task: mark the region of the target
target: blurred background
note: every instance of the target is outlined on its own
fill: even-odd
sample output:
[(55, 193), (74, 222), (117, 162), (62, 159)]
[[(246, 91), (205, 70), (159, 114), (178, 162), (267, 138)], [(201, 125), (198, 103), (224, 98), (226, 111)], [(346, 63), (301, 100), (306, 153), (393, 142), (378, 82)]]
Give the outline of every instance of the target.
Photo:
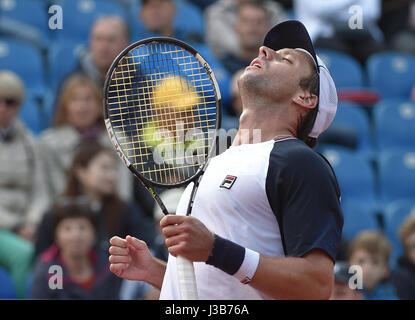
[[(378, 281), (389, 280), (395, 285), (398, 297), (415, 298), (415, 226), (402, 232), (402, 226), (415, 215), (415, 1), (409, 0), (331, 0), (12, 0), (0, 0), (0, 299), (148, 299), (157, 298), (157, 291), (145, 284), (114, 279), (108, 270), (108, 239), (114, 235), (131, 235), (144, 239), (159, 258), (166, 259), (166, 253), (158, 228), (160, 213), (153, 200), (125, 168), (113, 151), (102, 121), (102, 89), (106, 73), (115, 57), (130, 43), (155, 35), (175, 37), (194, 46), (210, 64), (218, 81), (223, 100), (223, 126), (226, 130), (237, 129), (241, 109), (236, 79), (257, 54), (265, 34), (271, 26), (288, 19), (297, 19), (303, 22), (309, 31), (318, 54), (330, 70), (338, 90), (339, 104), (336, 117), (329, 130), (320, 137), (317, 148), (332, 164), (340, 183), (344, 218), (343, 247), (338, 257), (340, 262), (349, 261), (349, 245), (363, 232), (376, 232), (385, 238), (390, 247), (386, 257), (389, 273)], [(48, 267), (56, 264), (63, 266), (64, 289), (49, 289), (56, 279)], [(181, 191), (163, 192), (168, 207), (174, 211)], [(90, 227), (91, 244), (86, 246), (88, 234), (84, 224)], [(400, 289), (406, 278), (413, 287)], [(406, 270), (404, 281), (399, 276), (402, 269)]]

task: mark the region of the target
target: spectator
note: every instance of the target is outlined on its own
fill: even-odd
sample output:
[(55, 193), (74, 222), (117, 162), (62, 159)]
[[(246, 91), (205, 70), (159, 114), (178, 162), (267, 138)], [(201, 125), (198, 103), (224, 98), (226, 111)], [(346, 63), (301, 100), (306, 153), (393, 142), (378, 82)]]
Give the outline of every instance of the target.
[(405, 254), (398, 259), (398, 266), (396, 270), (392, 273), (392, 281), (396, 287), (398, 296), (400, 299), (409, 300), (415, 300), (415, 215), (410, 215), (404, 222), (401, 227), (399, 232), (401, 240), (405, 250)]
[(363, 231), (355, 237), (350, 245), (349, 257), (348, 261), (350, 265), (357, 265), (362, 268), (363, 286), (362, 292), (365, 300), (393, 300), (397, 299), (395, 288), (389, 281), (389, 259), (391, 247), (388, 241), (381, 233), (374, 231)]
[(401, 0), (384, 0), (382, 3), (382, 16), (379, 24), (385, 36), (388, 45), (391, 50), (402, 51), (415, 54), (415, 1)]
[(261, 46), (266, 33), (271, 28), (270, 19), (270, 15), (265, 6), (260, 2), (253, 1), (249, 2), (245, 2), (241, 3), (238, 9), (237, 21), (235, 25), (235, 30), (238, 37), (239, 38), (240, 48), (237, 53), (227, 52), (221, 60), (225, 68), (232, 74), (236, 73), (240, 69), (244, 68), (250, 64), (253, 59), (257, 57), (259, 48)]
[[(112, 150), (106, 148), (96, 143), (86, 143), (81, 146), (75, 157), (72, 165), (69, 171), (67, 184), (63, 196), (70, 197), (86, 196), (99, 213), (97, 237), (98, 237), (98, 247), (104, 251), (108, 251), (110, 238), (115, 235), (123, 236), (130, 235), (138, 235), (146, 240), (150, 247), (153, 245), (156, 234), (154, 224), (145, 217), (138, 206), (133, 202), (126, 202), (120, 199), (115, 188), (117, 176), (116, 169), (116, 157)], [(53, 241), (52, 224), (53, 211), (45, 214), (44, 218), (39, 227), (39, 233), (36, 243), (35, 254), (38, 255), (51, 245)]]
[(359, 290), (351, 288), (349, 285), (349, 282), (351, 275), (349, 272), (349, 266), (346, 262), (340, 261), (335, 263), (334, 271), (335, 279), (334, 286), (330, 300), (362, 300), (363, 298), (362, 294)]
[(33, 240), (37, 224), (41, 218), (42, 214), (50, 204), (48, 181), (44, 178), (46, 170), (42, 151), (37, 140), (18, 118), (18, 113), (24, 98), (24, 85), (19, 77), (12, 72), (2, 70), (0, 74), (0, 229), (11, 231), (29, 241)]
[(27, 281), (32, 269), (32, 260), (34, 251), (33, 244), (11, 232), (0, 228), (0, 266), (4, 268), (10, 275), (16, 290), (16, 295), (18, 299), (27, 298)]
[[(89, 141), (96, 141), (110, 148), (113, 148), (108, 135), (105, 129), (102, 113), (102, 97), (101, 88), (96, 83), (86, 76), (81, 74), (74, 74), (67, 79), (63, 85), (58, 99), (56, 113), (53, 126), (42, 134), (41, 140), (47, 151), (50, 180), (52, 180), (54, 195), (60, 195), (64, 188), (66, 183), (66, 176), (74, 158), (77, 148), (82, 142)], [(118, 184), (118, 190), (123, 199), (129, 200), (132, 196), (132, 176), (128, 170), (124, 166), (121, 161), (117, 161), (117, 167), (119, 179)]]
[[(230, 53), (237, 54), (240, 48), (239, 38), (236, 33), (235, 27), (238, 17), (238, 8), (241, 3), (248, 2), (252, 2), (252, 0), (219, 0), (205, 9), (205, 13), (207, 30), (206, 31), (207, 42), (212, 49), (214, 53), (218, 58), (222, 58), (226, 54)], [(260, 3), (266, 8), (270, 15), (270, 24), (274, 25), (286, 20), (286, 15), (282, 6), (278, 3), (268, 0), (255, 0), (254, 2)]]
[(103, 86), (107, 72), (113, 61), (120, 52), (128, 46), (129, 42), (129, 34), (127, 25), (121, 17), (115, 16), (106, 16), (96, 20), (91, 29), (90, 36), (89, 50), (85, 51), (81, 56), (79, 65), (76, 71), (85, 74), (96, 82), (100, 88)]
[(137, 34), (132, 35), (138, 40), (153, 36), (160, 36), (173, 37), (186, 42), (203, 42), (203, 35), (182, 30), (174, 27), (174, 22), (176, 15), (176, 3), (172, 0), (141, 0), (142, 6), (138, 14), (139, 23), (141, 23), (144, 29), (144, 30)]
[[(95, 246), (97, 227), (97, 217), (89, 202), (86, 198), (78, 197), (64, 198), (58, 200), (53, 212), (52, 233), (54, 237), (54, 242), (51, 247), (42, 254), (35, 265), (32, 288), (32, 298), (37, 299), (118, 299), (120, 287), (122, 280), (116, 277), (109, 271), (107, 255), (101, 250), (96, 250)], [(57, 266), (61, 268), (61, 272), (51, 273), (50, 266)], [(51, 283), (58, 287), (51, 287)]]
[[(370, 55), (383, 49), (384, 47), (384, 38), (380, 29), (377, 24), (381, 14), (381, 0), (335, 0), (331, 1), (321, 0), (312, 1), (306, 0), (295, 0), (293, 1), (295, 15), (308, 29), (312, 40), (316, 48), (325, 48), (344, 52), (355, 57), (362, 65)], [(357, 25), (360, 19), (361, 25)], [(353, 24), (357, 24), (355, 28)]]

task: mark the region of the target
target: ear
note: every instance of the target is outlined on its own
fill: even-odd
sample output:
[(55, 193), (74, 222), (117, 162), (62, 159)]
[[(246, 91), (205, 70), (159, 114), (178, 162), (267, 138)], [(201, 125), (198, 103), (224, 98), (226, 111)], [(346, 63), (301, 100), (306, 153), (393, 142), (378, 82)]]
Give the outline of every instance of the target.
[(316, 107), (318, 103), (318, 97), (314, 94), (310, 93), (306, 91), (300, 91), (292, 100), (295, 104), (303, 108), (310, 109), (312, 109)]

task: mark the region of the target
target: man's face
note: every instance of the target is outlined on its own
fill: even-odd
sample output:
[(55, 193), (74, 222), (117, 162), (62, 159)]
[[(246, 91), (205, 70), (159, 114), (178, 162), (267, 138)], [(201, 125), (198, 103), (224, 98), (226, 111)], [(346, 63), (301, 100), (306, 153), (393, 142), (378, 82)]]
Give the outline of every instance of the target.
[(171, 27), (175, 16), (175, 6), (172, 0), (151, 0), (142, 7), (140, 14), (141, 19), (144, 24), (148, 30), (153, 32), (160, 33), (165, 29)]
[(103, 19), (97, 22), (92, 29), (90, 43), (90, 48), (93, 60), (98, 69), (106, 72), (115, 58), (128, 44), (128, 40), (125, 27), (120, 20), (113, 18), (109, 18), (107, 19)]
[(243, 5), (239, 11), (239, 17), (236, 28), (240, 38), (241, 46), (249, 50), (258, 49), (261, 45), (263, 39), (266, 33), (270, 26), (265, 10), (255, 6)]
[(259, 50), (259, 54), (244, 71), (239, 81), (239, 87), (243, 90), (242, 88), (248, 88), (255, 89), (257, 94), (265, 95), (277, 102), (291, 100), (300, 88), (299, 84), (301, 79), (305, 78), (310, 76), (312, 71), (310, 63), (308, 59), (312, 59), (306, 53), (292, 49), (283, 49), (276, 51), (262, 45)]
[(379, 254), (374, 255), (370, 254), (367, 250), (362, 249), (358, 249), (351, 255), (349, 263), (351, 265), (359, 265), (362, 269), (363, 275), (363, 288), (368, 290), (372, 290), (385, 278), (386, 278), (389, 272), (388, 266), (383, 257)]

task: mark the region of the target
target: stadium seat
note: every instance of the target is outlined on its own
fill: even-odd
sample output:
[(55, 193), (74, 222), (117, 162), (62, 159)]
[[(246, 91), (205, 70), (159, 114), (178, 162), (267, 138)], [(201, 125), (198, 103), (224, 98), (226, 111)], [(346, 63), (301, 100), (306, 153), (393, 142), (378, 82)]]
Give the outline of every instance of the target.
[(411, 89), (415, 83), (415, 56), (406, 53), (390, 52), (381, 52), (370, 56), (367, 61), (366, 66), (368, 77), (369, 85), (377, 90), (381, 94), (382, 98), (390, 98), (394, 97), (409, 98)]
[(364, 73), (362, 68), (358, 61), (351, 56), (344, 53), (333, 50), (325, 49), (317, 49), (317, 54), (323, 61), (327, 67), (329, 69), (337, 88), (337, 89), (346, 88), (359, 88), (364, 86)]
[(197, 7), (195, 5), (184, 0), (176, 0), (177, 8), (177, 13), (174, 22), (174, 26), (178, 29), (182, 30), (183, 32), (190, 33), (196, 33), (202, 36), (205, 34), (205, 29), (203, 12)]
[(402, 199), (411, 199), (415, 201), (415, 148), (410, 151), (399, 150), (397, 149), (385, 150), (380, 153), (378, 157), (378, 163), (379, 185), (381, 201), (386, 202)]
[(400, 240), (399, 233), (400, 228), (405, 219), (413, 212), (415, 212), (415, 201), (399, 200), (389, 203), (385, 208), (383, 214), (384, 223), (385, 227), (385, 234), (392, 246), (391, 262), (393, 266), (396, 262), (397, 258), (399, 258), (403, 253), (403, 248), (402, 244)]
[(4, 268), (0, 267), (0, 299), (15, 299), (17, 298), (15, 285), (14, 284), (9, 273)]
[(41, 98), (45, 91), (45, 80), (43, 59), (39, 50), (34, 46), (21, 41), (7, 38), (0, 38), (0, 69), (7, 69), (12, 71), (19, 75), (24, 83), (27, 91)]
[(407, 100), (399, 99), (385, 99), (375, 105), (374, 112), (375, 137), (376, 145), (380, 150), (383, 150), (387, 148), (410, 148), (415, 149), (415, 103)]
[(89, 38), (90, 30), (95, 20), (101, 16), (109, 15), (114, 16), (120, 16), (126, 19), (127, 15), (122, 5), (114, 1), (104, 0), (65, 0), (59, 2), (64, 13), (64, 26), (62, 30), (57, 30), (55, 33), (59, 39), (68, 40), (75, 42), (87, 43)]
[(340, 148), (331, 148), (329, 147), (322, 151), (322, 153), (327, 159), (333, 167), (339, 183), (341, 191), (342, 203), (347, 206), (349, 202), (357, 202), (362, 207), (361, 210), (372, 211), (376, 210), (377, 206), (376, 201), (376, 182), (373, 168), (371, 166), (370, 162), (366, 158), (359, 154), (349, 150)]
[(57, 90), (60, 86), (64, 78), (76, 68), (79, 62), (79, 56), (82, 51), (87, 45), (84, 43), (68, 41), (58, 41), (51, 47), (48, 53), (49, 77), (49, 81), (50, 85), (53, 90)]
[(342, 126), (346, 128), (349, 128), (355, 131), (357, 136), (357, 141), (356, 150), (361, 153), (365, 155), (370, 155), (373, 149), (372, 134), (371, 125), (369, 117), (367, 113), (363, 108), (358, 105), (351, 102), (339, 102), (337, 112), (333, 122), (331, 126)]
[(350, 241), (359, 233), (366, 230), (380, 230), (380, 229), (376, 215), (376, 211), (373, 207), (371, 208), (365, 206), (359, 201), (349, 201), (346, 203), (342, 203), (342, 208), (344, 219), (344, 224), (342, 234), (344, 240)]
[(50, 31), (48, 24), (49, 19), (47, 1), (21, 0), (0, 0), (0, 20), (5, 21), (7, 25), (12, 25), (16, 28), (21, 30), (15, 30), (15, 36), (20, 36), (19, 32), (32, 33), (33, 40), (41, 42), (39, 45), (46, 45), (50, 36)]

